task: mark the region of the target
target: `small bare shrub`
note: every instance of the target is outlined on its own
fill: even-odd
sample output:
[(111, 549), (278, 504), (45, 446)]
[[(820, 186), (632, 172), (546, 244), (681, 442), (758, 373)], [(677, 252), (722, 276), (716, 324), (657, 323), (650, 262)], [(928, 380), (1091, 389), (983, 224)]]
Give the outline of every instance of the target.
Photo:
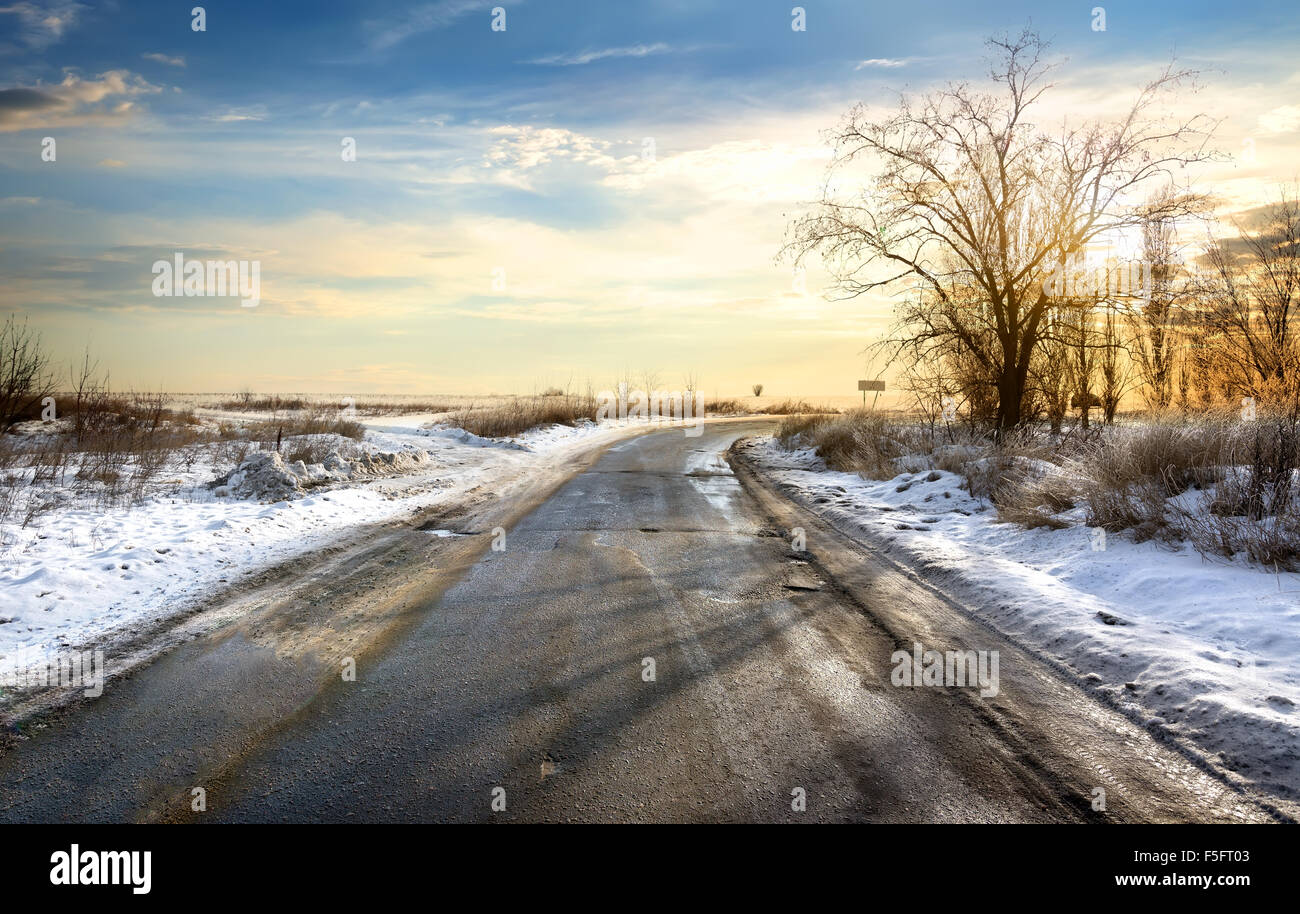
[(855, 472), (872, 479), (889, 479), (899, 474), (893, 460), (909, 452), (902, 429), (879, 413), (858, 410), (840, 415), (795, 415), (783, 420), (777, 431), (777, 438), (786, 447), (805, 445), (813, 447), (816, 453), (830, 468), (847, 472)]
[[(783, 419), (779, 425), (775, 437), (787, 449), (799, 446), (803, 443), (800, 439), (805, 436), (818, 426), (829, 421), (833, 417), (826, 415), (804, 415), (789, 416)], [(813, 445), (814, 441), (809, 437), (806, 444)]]
[(42, 399), (50, 395), (53, 381), (49, 368), (49, 357), (41, 345), (40, 337), (29, 330), (25, 321), (20, 325), (16, 316), (11, 313), (0, 327), (0, 433), (6, 432), (19, 420), (39, 418)]
[(283, 456), (285, 463), (300, 461), (307, 465), (323, 463), (330, 454), (337, 451), (345, 458), (352, 456), (357, 452), (356, 446), (349, 441), (342, 448), (338, 438), (333, 435), (305, 435), (286, 440)]

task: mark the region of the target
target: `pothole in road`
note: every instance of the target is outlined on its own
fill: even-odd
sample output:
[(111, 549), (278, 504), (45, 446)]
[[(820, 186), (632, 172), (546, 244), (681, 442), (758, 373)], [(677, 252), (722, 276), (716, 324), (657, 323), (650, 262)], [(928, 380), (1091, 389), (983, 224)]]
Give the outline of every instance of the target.
[(819, 591), (823, 586), (823, 582), (806, 573), (797, 571), (783, 584), (787, 589), (798, 591)]

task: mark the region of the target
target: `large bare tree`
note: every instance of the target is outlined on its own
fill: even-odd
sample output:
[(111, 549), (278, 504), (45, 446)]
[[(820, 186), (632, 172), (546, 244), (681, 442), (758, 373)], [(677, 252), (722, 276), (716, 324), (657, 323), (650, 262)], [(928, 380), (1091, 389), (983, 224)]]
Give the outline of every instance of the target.
[[(1184, 166), (1212, 157), (1206, 146), (1214, 125), (1204, 114), (1178, 119), (1163, 107), (1171, 94), (1191, 81), (1194, 74), (1169, 68), (1140, 90), (1128, 111), (1116, 120), (1047, 129), (1033, 117), (1052, 86), (1045, 42), (1029, 29), (1021, 35), (990, 38), (992, 92), (980, 92), (962, 82), (913, 100), (903, 96), (896, 114), (877, 119), (861, 104), (850, 110), (832, 136), (834, 155), (821, 202), (790, 226), (783, 252), (797, 261), (819, 251), (835, 278), (840, 297), (855, 297), (912, 281), (899, 313), (898, 353), (914, 359), (935, 358), (957, 350), (981, 362), (997, 398), (995, 425), (1002, 432), (1021, 423), (1031, 362), (1052, 299), (1044, 284), (1054, 268), (1099, 240), (1157, 214), (1172, 218), (1186, 211), (1186, 196), (1170, 196), (1162, 213), (1134, 205), (1150, 182), (1166, 183)], [(860, 192), (845, 197), (832, 189), (861, 166), (870, 171)]]

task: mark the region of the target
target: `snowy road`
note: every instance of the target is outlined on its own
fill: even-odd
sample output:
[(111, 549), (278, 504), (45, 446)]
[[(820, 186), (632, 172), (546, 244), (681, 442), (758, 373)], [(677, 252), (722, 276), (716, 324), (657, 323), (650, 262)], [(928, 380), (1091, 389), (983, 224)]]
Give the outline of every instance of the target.
[[(329, 568), (285, 588), (270, 582), (237, 620), (187, 641), (92, 701), (52, 717), (0, 754), (0, 821), (1261, 821), (1266, 812), (898, 569), (762, 486), (742, 465), (735, 475), (722, 456), (732, 442), (771, 424), (711, 423), (700, 438), (666, 429), (623, 441), (514, 497), (466, 505), (462, 518), (435, 518), (424, 524), (466, 535), (436, 536), (415, 528), (339, 553)], [(898, 685), (899, 651), (908, 656), (922, 651), (997, 653), (992, 682)]]

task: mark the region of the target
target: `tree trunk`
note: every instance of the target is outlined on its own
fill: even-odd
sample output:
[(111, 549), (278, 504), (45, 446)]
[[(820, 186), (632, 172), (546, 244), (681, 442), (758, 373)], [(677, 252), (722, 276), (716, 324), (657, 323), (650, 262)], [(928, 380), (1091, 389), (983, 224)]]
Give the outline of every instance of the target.
[(1018, 369), (1013, 362), (1008, 368), (1004, 368), (998, 384), (999, 399), (996, 430), (998, 437), (1015, 428), (1021, 423), (1021, 412), (1026, 384), (1026, 378)]

